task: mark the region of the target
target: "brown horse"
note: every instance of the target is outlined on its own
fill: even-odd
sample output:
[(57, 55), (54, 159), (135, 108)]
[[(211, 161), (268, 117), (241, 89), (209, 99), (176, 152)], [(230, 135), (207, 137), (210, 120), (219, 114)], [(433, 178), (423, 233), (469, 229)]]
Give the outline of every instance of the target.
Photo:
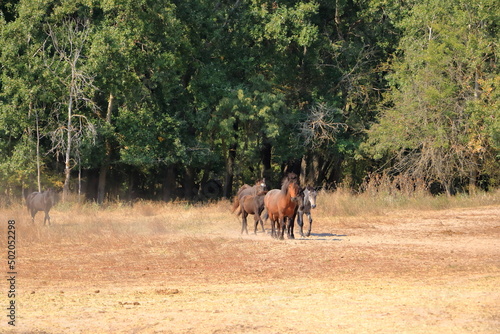
[[(254, 186), (251, 186), (247, 184), (244, 184), (238, 191), (237, 195), (234, 197), (233, 204), (231, 212), (235, 212), (240, 206), (240, 201), (244, 196), (249, 195), (253, 196), (257, 194), (267, 190), (267, 187), (265, 182), (265, 178), (256, 181)], [(238, 211), (237, 213), (238, 215), (242, 212)]]
[(250, 213), (254, 215), (254, 220), (255, 224), (254, 229), (254, 234), (257, 234), (257, 229), (259, 221), (263, 232), (265, 232), (264, 226), (261, 217), (262, 212), (264, 209), (264, 197), (267, 191), (263, 191), (256, 195), (247, 195), (242, 197), (240, 201), (240, 209), (242, 216), (242, 227), (241, 234), (243, 234), (244, 229), (248, 235), (247, 224), (247, 217)]
[[(293, 219), (295, 215), (297, 204), (297, 197), (299, 196), (300, 188), (295, 177), (295, 179), (289, 176), (283, 181), (281, 189), (274, 189), (268, 192), (264, 198), (264, 202), (268, 217), (271, 219), (272, 230), (271, 235), (276, 238), (283, 239), (287, 219), (289, 225), (293, 224)], [(288, 236), (291, 240), (294, 238), (293, 231), (293, 227), (288, 229)], [(275, 224), (278, 223), (277, 229), (275, 229)], [(279, 233), (281, 228), (281, 235)]]

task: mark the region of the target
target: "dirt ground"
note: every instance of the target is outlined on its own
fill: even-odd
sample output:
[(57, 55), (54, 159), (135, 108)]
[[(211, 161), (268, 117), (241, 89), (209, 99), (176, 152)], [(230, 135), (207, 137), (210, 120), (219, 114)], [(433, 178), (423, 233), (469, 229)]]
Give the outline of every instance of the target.
[[(0, 331), (6, 333), (308, 333), (500, 333), (500, 206), (430, 211), (398, 211), (375, 217), (315, 217), (312, 237), (278, 241), (263, 233), (240, 236), (238, 221), (226, 211), (219, 214), (228, 217), (220, 221), (204, 220), (202, 213), (191, 221), (201, 228), (177, 229), (166, 214), (151, 220), (154, 214), (121, 220), (122, 227), (148, 220), (148, 232), (135, 233), (132, 227), (125, 233), (109, 222), (96, 229), (94, 234), (78, 237), (78, 224), (71, 223), (71, 216), (56, 211), (52, 214), (54, 223), (50, 228), (39, 227), (29, 231), (22, 220), (17, 231), (16, 328), (7, 324), (7, 286), (2, 284), (3, 315)], [(40, 242), (46, 234), (48, 242)]]

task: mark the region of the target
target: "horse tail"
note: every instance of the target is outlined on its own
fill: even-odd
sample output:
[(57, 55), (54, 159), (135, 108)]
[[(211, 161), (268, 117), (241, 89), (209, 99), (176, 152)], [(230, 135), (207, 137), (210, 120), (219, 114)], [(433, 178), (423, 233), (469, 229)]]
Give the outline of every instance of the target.
[(263, 221), (267, 221), (267, 220), (269, 216), (267, 210), (264, 210), (262, 218)]
[(238, 196), (235, 196), (233, 202), (232, 209), (231, 207), (231, 212), (234, 213), (239, 207), (239, 200)]

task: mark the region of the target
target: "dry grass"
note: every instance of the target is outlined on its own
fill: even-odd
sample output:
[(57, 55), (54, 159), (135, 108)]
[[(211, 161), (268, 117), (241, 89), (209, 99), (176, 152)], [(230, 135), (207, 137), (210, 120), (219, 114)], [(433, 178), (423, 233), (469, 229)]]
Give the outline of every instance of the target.
[(500, 204), (500, 189), (489, 192), (478, 192), (473, 195), (469, 195), (463, 194), (450, 197), (444, 195), (434, 196), (425, 191), (408, 194), (400, 191), (368, 191), (358, 194), (353, 194), (352, 191), (341, 188), (332, 193), (322, 192), (318, 195), (318, 212), (322, 212), (328, 216), (372, 216), (383, 215), (398, 210), (444, 210), (454, 208), (459, 208), (483, 206)]
[[(297, 333), (389, 333), (394, 332), (417, 333), (496, 333), (500, 320), (497, 287), (499, 283), (498, 224), (499, 205), (498, 192), (468, 197), (448, 198), (391, 194), (353, 194), (341, 190), (331, 193), (320, 193), (314, 215), (313, 235), (305, 239), (277, 241), (264, 234), (240, 236), (240, 221), (230, 212), (229, 200), (201, 205), (141, 201), (131, 206), (120, 203), (109, 203), (103, 207), (88, 203), (59, 203), (51, 212), (53, 226), (44, 228), (42, 213), (38, 214), (34, 226), (23, 204), (16, 204), (0, 209), (0, 218), (16, 220), (19, 263), (18, 326), (13, 330), (0, 323), (0, 332), (13, 333)], [(482, 207), (444, 210), (452, 206), (476, 206)], [(6, 238), (0, 238), (0, 248), (6, 250)]]
[(239, 220), (230, 213), (230, 203), (225, 201), (204, 205), (194, 205), (180, 202), (176, 203), (167, 203), (148, 201), (139, 201), (132, 206), (122, 203), (109, 203), (102, 207), (92, 203), (84, 203), (72, 202), (58, 203), (50, 212), (52, 225), (49, 229), (43, 226), (43, 212), (37, 213), (34, 225), (25, 207), (19, 203), (0, 210), (3, 217), (16, 220), (18, 229), (23, 236), (23, 242), (32, 243), (43, 242), (47, 243), (56, 242), (62, 242), (83, 243), (88, 241), (113, 243), (122, 239), (133, 239), (134, 237), (168, 235), (187, 235), (210, 234), (224, 229), (229, 225), (238, 228)]
[[(59, 242), (84, 243), (90, 241), (112, 243), (143, 236), (179, 235), (195, 237), (199, 235), (220, 235), (230, 231), (240, 231), (240, 218), (230, 213), (231, 202), (223, 200), (209, 204), (192, 204), (185, 202), (168, 203), (147, 201), (139, 201), (132, 206), (124, 203), (109, 203), (102, 207), (92, 203), (67, 202), (56, 205), (51, 212), (53, 226), (48, 229), (42, 226), (43, 213), (37, 213), (35, 226), (33, 225), (24, 205), (17, 203), (0, 210), (3, 217), (16, 220), (23, 236), (23, 241), (29, 243)], [(383, 190), (375, 191), (372, 189), (358, 195), (343, 189), (332, 192), (320, 192), (318, 196), (318, 207), (313, 211), (314, 219), (338, 219), (342, 217), (364, 217), (383, 216), (395, 211), (408, 210), (441, 210), (464, 207), (473, 207), (500, 204), (500, 190), (468, 196), (462, 195), (453, 197), (439, 196), (432, 196), (425, 192), (416, 193), (409, 195), (402, 192)]]
[[(23, 243), (30, 244), (49, 244), (53, 243), (82, 244), (86, 243), (111, 244), (139, 240), (156, 237), (167, 237), (176, 241), (181, 238), (187, 243), (196, 243), (197, 238), (211, 237), (216, 238), (239, 235), (241, 219), (230, 212), (231, 203), (227, 199), (208, 204), (191, 204), (184, 202), (167, 203), (148, 201), (139, 201), (132, 206), (122, 203), (109, 203), (105, 206), (101, 207), (93, 203), (60, 203), (51, 210), (52, 226), (48, 228), (43, 225), (43, 212), (37, 213), (34, 225), (24, 205), (18, 203), (5, 208), (0, 208), (0, 214), (5, 220), (14, 219)], [(374, 194), (369, 192), (357, 194), (341, 189), (334, 192), (320, 192), (317, 199), (318, 207), (312, 211), (315, 220), (335, 222), (346, 221), (367, 222), (361, 225), (371, 226), (383, 221), (383, 217), (389, 215), (403, 215), (407, 211), (443, 211), (449, 209), (500, 205), (500, 190), (487, 193), (479, 193), (473, 196), (437, 197), (424, 194), (417, 196), (407, 196), (399, 194)], [(314, 225), (313, 233), (318, 231)]]

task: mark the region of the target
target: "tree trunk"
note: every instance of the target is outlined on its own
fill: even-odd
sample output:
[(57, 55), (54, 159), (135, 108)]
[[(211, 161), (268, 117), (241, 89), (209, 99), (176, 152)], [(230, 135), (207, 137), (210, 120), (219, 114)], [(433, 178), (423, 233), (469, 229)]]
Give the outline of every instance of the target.
[(69, 193), (69, 189), (71, 169), (70, 162), (71, 164), (71, 155), (72, 133), (72, 119), (73, 97), (73, 87), (70, 88), (70, 93), (68, 106), (67, 135), (67, 145), (65, 155), (65, 171), (64, 169), (65, 176), (65, 180), (63, 188), (63, 201), (67, 200)]
[(223, 188), (223, 196), (228, 199), (231, 198), (232, 194), (232, 188), (234, 176), (234, 169), (236, 157), (237, 144), (231, 144), (229, 148), (228, 154), (227, 156), (226, 163), (225, 180)]
[[(102, 204), (104, 202), (106, 190), (106, 181), (107, 173), (109, 169), (111, 161), (111, 154), (112, 149), (110, 139), (106, 136), (105, 142), (105, 146), (106, 150), (104, 159), (100, 168), (98, 186), (98, 191), (97, 200), (98, 204)], [(112, 93), (110, 93), (108, 101), (107, 111), (106, 116), (106, 120), (105, 120), (108, 125), (111, 125), (112, 109), (113, 107), (114, 97)]]
[(270, 142), (264, 141), (263, 145), (261, 149), (261, 156), (262, 164), (261, 177), (265, 178), (268, 182), (272, 180), (273, 178), (271, 165), (272, 157), (272, 146)]
[(193, 199), (194, 195), (193, 189), (195, 188), (194, 175), (194, 171), (192, 167), (187, 166), (185, 167), (184, 184), (184, 195), (187, 200), (189, 200)]
[[(41, 174), (40, 153), (40, 141), (39, 122), (38, 111), (35, 112), (36, 130), (36, 155), (37, 175), (37, 180), (38, 192), (41, 192)], [(30, 114), (32, 109), (32, 102), (30, 102), (29, 106), (30, 110)]]
[(163, 184), (163, 200), (167, 202), (173, 200), (175, 195), (176, 184), (175, 175), (175, 168), (172, 166), (168, 166), (166, 170), (165, 177)]

